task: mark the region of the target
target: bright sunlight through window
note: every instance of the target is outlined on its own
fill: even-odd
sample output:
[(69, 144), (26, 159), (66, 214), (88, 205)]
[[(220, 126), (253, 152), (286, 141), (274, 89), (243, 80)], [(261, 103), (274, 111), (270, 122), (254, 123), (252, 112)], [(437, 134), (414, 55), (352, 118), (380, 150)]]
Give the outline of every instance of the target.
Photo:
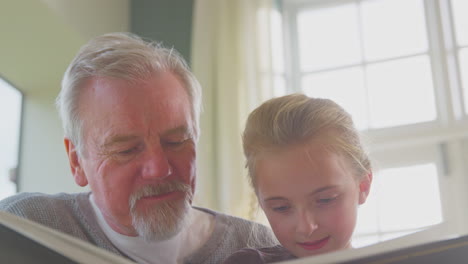
[(22, 101), (22, 97), (21, 93), (6, 82), (0, 78), (0, 147), (0, 199), (2, 199), (15, 193), (16, 193), (16, 181), (18, 161), (18, 156), (20, 133), (21, 109)]
[(408, 167), (391, 168), (383, 170), (375, 174), (371, 192), (369, 198), (360, 208), (359, 217), (353, 242), (357, 246), (362, 246), (380, 241), (389, 239), (421, 230), (421, 228), (437, 224), (442, 221), (442, 213), (437, 171), (435, 164), (421, 164)]
[[(334, 100), (351, 113), (360, 129), (370, 129), (390, 127), (433, 121), (437, 119), (435, 98), (425, 25), (424, 8), (421, 0), (382, 0), (378, 1), (362, 1), (323, 8), (305, 8), (297, 13), (297, 27), (299, 68), (301, 73), (301, 90), (311, 97), (326, 97)], [(418, 108), (413, 104), (418, 100)]]

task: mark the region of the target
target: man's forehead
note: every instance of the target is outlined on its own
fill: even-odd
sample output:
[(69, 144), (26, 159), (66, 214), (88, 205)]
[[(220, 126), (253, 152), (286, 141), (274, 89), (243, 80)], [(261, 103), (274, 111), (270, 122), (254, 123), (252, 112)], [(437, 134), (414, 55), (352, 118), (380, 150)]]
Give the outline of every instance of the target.
[[(191, 111), (190, 102), (186, 94), (182, 97), (180, 92), (186, 93), (183, 88), (174, 89), (175, 86), (165, 83), (157, 83), (155, 87), (151, 86), (141, 87), (142, 89), (134, 89), (124, 82), (123, 83), (116, 79), (110, 80), (107, 78), (95, 78), (94, 81), (90, 80), (88, 95), (95, 98), (83, 98), (87, 104), (82, 105), (83, 117), (87, 120), (86, 123), (92, 122), (95, 129), (88, 127), (100, 134), (98, 141), (101, 145), (111, 141), (117, 141), (121, 142), (130, 140), (136, 136), (143, 137), (147, 134), (151, 134), (161, 136), (177, 134), (187, 134), (191, 135), (195, 134)], [(104, 85), (106, 92), (96, 92), (91, 90), (100, 89), (103, 87), (94, 87), (100, 82), (105, 82), (98, 85)], [(152, 92), (154, 90), (160, 90), (156, 93)]]

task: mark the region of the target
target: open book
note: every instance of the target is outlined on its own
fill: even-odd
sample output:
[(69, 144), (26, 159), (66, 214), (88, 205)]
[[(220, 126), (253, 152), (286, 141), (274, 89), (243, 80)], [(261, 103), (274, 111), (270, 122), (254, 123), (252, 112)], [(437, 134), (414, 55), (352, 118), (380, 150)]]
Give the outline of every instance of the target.
[(31, 221), (0, 211), (0, 263), (20, 263), (24, 264), (35, 263), (61, 264), (66, 263), (121, 264), (131, 264), (133, 262), (81, 240)]
[[(387, 241), (366, 247), (335, 252), (284, 262), (284, 264), (411, 264), (464, 264), (468, 263), (468, 234), (458, 230), (451, 230), (445, 225), (439, 225), (423, 231), (399, 238)], [(50, 264), (59, 263), (128, 264), (133, 262), (83, 241), (39, 224), (4, 212), (0, 212), (0, 263), (46, 263)]]
[(455, 230), (450, 230), (445, 223), (429, 228), (429, 229), (391, 240), (361, 248), (345, 250), (284, 262), (284, 264), (384, 264), (468, 264), (468, 236), (465, 231)]

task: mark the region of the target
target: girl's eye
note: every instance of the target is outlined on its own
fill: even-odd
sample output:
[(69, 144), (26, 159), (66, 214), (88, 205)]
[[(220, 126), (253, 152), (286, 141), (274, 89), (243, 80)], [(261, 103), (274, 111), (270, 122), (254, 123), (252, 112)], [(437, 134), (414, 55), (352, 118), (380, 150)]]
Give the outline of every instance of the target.
[(285, 212), (289, 210), (291, 208), (288, 206), (278, 206), (280, 207), (275, 207), (274, 206), (273, 211), (278, 212)]
[(336, 197), (325, 198), (317, 199), (317, 203), (320, 204), (328, 204), (334, 201), (337, 197), (335, 196)]

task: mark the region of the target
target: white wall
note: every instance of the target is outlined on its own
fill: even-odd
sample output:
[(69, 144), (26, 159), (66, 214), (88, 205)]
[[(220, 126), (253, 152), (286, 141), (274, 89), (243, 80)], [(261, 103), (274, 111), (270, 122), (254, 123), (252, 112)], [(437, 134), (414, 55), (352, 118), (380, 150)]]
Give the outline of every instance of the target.
[[(54, 1), (20, 0), (0, 1), (0, 75), (9, 81), (24, 93), (25, 99), (23, 119), (22, 143), (20, 147), (19, 187), (21, 191), (35, 191), (48, 193), (81, 191), (82, 189), (75, 185), (70, 172), (62, 141), (63, 137), (61, 126), (54, 104), (54, 100), (60, 89), (60, 83), (63, 73), (81, 45), (85, 43), (89, 37), (112, 31), (128, 31), (128, 0), (99, 1), (107, 5), (95, 6), (86, 1), (87, 7), (70, 1), (56, 2), (56, 6), (52, 5)], [(75, 24), (78, 18), (87, 22), (86, 26), (78, 28)], [(103, 21), (99, 21), (99, 14), (107, 14), (102, 17)], [(74, 17), (69, 16), (73, 13)]]
[(56, 95), (55, 92), (47, 92), (42, 94), (33, 94), (29, 93), (25, 98), (23, 129), (23, 137), (20, 160), (20, 176), (19, 183), (20, 191), (36, 191), (48, 193), (65, 192), (74, 192), (82, 190), (79, 186), (75, 184), (71, 175), (66, 154), (65, 149), (62, 143), (63, 135), (60, 121), (56, 112), (53, 102)]
[(74, 0), (41, 0), (45, 3), (53, 10), (54, 10), (63, 21), (85, 39), (88, 39), (106, 32), (121, 31), (129, 31), (130, 4), (129, 0)]

